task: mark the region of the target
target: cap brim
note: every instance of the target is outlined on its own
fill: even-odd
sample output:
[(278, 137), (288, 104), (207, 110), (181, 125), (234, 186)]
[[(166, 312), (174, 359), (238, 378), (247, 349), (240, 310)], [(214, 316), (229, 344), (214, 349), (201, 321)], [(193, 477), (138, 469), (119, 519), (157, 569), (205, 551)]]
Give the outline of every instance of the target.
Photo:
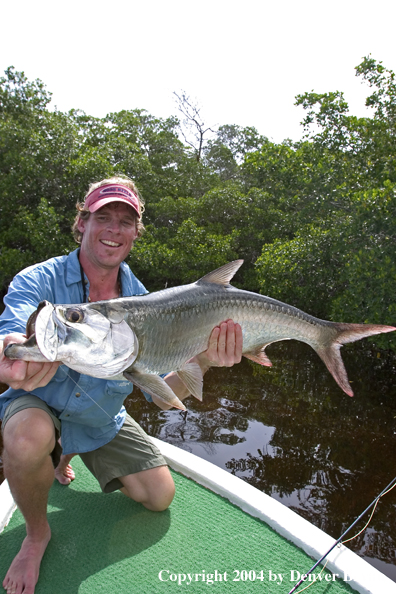
[(140, 214), (138, 208), (134, 205), (128, 200), (121, 197), (105, 197), (95, 202), (87, 208), (92, 213), (97, 211), (104, 206), (110, 203), (115, 202), (121, 202), (126, 204), (132, 208), (140, 219)]

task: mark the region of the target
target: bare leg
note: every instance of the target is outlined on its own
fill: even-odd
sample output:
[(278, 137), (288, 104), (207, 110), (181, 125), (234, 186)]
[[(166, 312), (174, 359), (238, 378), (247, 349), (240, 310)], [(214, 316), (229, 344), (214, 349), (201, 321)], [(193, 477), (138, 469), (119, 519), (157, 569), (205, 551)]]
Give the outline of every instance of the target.
[(173, 499), (175, 492), (175, 488), (173, 480), (167, 466), (162, 466), (146, 470), (125, 476), (119, 477), (124, 486), (120, 490), (133, 500), (140, 502), (148, 509), (154, 511), (162, 511), (168, 508)]
[(55, 477), (59, 482), (60, 484), (65, 485), (69, 485), (75, 478), (75, 474), (72, 467), (69, 463), (71, 459), (75, 456), (75, 454), (65, 455), (62, 454), (58, 465), (55, 470)]
[(3, 581), (3, 586), (9, 594), (33, 594), (38, 579), (41, 560), (51, 537), (51, 533), (47, 518), (47, 509), (48, 493), (54, 478), (54, 471), (50, 454), (55, 446), (55, 433), (53, 424), (48, 414), (40, 409), (34, 408), (17, 412), (7, 423), (4, 430), (4, 471), (14, 498), (26, 521), (26, 537), (19, 552), (14, 559)]

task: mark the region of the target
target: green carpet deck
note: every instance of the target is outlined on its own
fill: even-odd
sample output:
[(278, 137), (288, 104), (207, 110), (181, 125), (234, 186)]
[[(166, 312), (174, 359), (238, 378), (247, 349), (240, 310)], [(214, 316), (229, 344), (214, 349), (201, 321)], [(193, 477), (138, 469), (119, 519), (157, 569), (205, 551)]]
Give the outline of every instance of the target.
[[(313, 564), (312, 559), (260, 521), (246, 514), (222, 498), (179, 474), (173, 473), (177, 491), (170, 509), (161, 513), (148, 512), (143, 506), (130, 501), (119, 492), (107, 495), (101, 493), (95, 481), (77, 456), (72, 462), (78, 477), (68, 488), (54, 483), (49, 499), (49, 518), (53, 536), (43, 560), (36, 594), (157, 594), (185, 591), (199, 594), (210, 591), (221, 593), (288, 593), (294, 583), (291, 579), (291, 571), (305, 573)], [(0, 571), (2, 580), (25, 535), (23, 519), (18, 509), (0, 537)], [(335, 594), (353, 591), (343, 580), (317, 582), (307, 591), (311, 594)], [(270, 572), (283, 575), (282, 586), (270, 580)], [(213, 575), (214, 584), (207, 583), (209, 573)], [(188, 585), (188, 574), (193, 574), (194, 581)], [(165, 581), (159, 579), (160, 571)]]

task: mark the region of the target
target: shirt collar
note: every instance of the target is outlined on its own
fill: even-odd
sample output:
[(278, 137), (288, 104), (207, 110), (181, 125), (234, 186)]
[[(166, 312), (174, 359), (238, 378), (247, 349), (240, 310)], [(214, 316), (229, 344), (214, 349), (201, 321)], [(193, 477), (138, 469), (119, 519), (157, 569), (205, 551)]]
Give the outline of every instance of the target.
[(135, 288), (132, 282), (132, 274), (128, 265), (123, 261), (120, 266), (121, 276), (122, 297), (136, 294), (135, 293)]
[[(70, 253), (67, 260), (66, 269), (66, 283), (68, 286), (75, 283), (81, 282), (81, 276), (80, 265), (78, 255), (79, 247), (76, 250)], [(121, 284), (122, 288), (123, 296), (130, 295), (134, 293), (131, 278), (129, 266), (123, 261), (120, 266), (121, 272)]]
[(66, 265), (66, 283), (68, 286), (77, 282), (81, 282), (80, 266), (78, 258), (78, 248), (69, 254)]

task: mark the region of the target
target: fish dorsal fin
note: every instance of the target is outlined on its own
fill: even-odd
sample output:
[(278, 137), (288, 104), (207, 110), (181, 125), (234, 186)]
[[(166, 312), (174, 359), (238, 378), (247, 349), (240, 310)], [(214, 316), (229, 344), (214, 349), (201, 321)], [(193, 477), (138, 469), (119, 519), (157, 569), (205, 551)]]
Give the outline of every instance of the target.
[(197, 281), (197, 284), (212, 283), (222, 285), (229, 285), (231, 280), (237, 271), (243, 263), (242, 259), (231, 262), (209, 273)]

